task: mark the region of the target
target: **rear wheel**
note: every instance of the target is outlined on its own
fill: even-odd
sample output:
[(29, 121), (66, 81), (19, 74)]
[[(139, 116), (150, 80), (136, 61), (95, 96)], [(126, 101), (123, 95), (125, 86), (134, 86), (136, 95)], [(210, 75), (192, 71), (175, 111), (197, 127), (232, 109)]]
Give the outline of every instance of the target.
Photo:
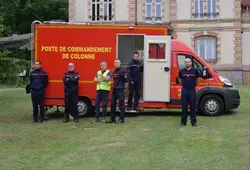
[(204, 95), (206, 96), (202, 97), (199, 103), (199, 110), (203, 115), (210, 116), (217, 116), (223, 113), (224, 111), (224, 102), (222, 98), (220, 96), (216, 95)]
[(93, 114), (93, 107), (90, 100), (86, 98), (81, 98), (79, 99), (77, 104), (78, 108), (79, 117), (85, 117), (92, 116)]

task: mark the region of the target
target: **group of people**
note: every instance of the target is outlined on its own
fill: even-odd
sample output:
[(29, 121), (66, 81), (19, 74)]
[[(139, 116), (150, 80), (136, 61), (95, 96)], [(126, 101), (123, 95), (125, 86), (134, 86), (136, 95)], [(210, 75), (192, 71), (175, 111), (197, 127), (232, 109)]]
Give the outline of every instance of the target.
[[(26, 87), (26, 93), (30, 93), (31, 91), (31, 96), (33, 108), (33, 123), (40, 122), (40, 123), (44, 122), (45, 118), (44, 109), (44, 105), (45, 89), (48, 84), (48, 76), (46, 72), (41, 68), (41, 62), (39, 61), (35, 61), (34, 68), (34, 69), (30, 74), (30, 82)], [(78, 115), (77, 100), (78, 102), (78, 82), (80, 77), (79, 74), (74, 71), (74, 64), (69, 62), (68, 67), (68, 72), (65, 73), (63, 77), (65, 100), (65, 108), (64, 123), (68, 122), (69, 120), (69, 116), (70, 114), (74, 118), (74, 122), (79, 122)], [(40, 109), (40, 115), (39, 113), (38, 115), (39, 111)]]
[[(102, 122), (109, 123), (118, 123), (116, 124), (124, 123), (125, 103), (124, 105), (125, 93), (125, 89), (129, 84), (129, 96), (127, 108), (128, 112), (132, 109), (136, 111), (140, 111), (138, 106), (140, 97), (141, 83), (141, 74), (143, 70), (143, 67), (140, 61), (139, 53), (134, 51), (133, 58), (129, 63), (127, 69), (121, 68), (121, 61), (117, 59), (114, 63), (115, 69), (112, 74), (107, 68), (107, 62), (101, 62), (101, 70), (97, 72), (96, 76), (95, 76), (94, 80), (97, 85), (97, 89), (96, 102), (95, 104), (96, 108), (96, 122), (100, 122), (100, 104), (102, 101), (102, 110), (103, 108), (102, 115), (103, 117)], [(111, 82), (112, 76), (114, 80), (111, 101), (111, 118), (108, 122), (105, 118), (107, 111), (108, 98), (110, 89)], [(120, 118), (117, 122), (115, 118), (116, 109), (116, 105), (117, 99), (119, 104)], [(133, 102), (133, 97), (134, 99), (134, 105)]]
[[(141, 85), (141, 74), (143, 71), (143, 66), (140, 61), (140, 57), (138, 52), (134, 52), (132, 60), (129, 63), (127, 69), (121, 68), (121, 62), (118, 58), (114, 62), (115, 70), (112, 72), (107, 69), (107, 62), (101, 62), (101, 69), (95, 74), (94, 81), (96, 84), (96, 97), (95, 102), (96, 122), (111, 123), (121, 124), (125, 122), (124, 120), (125, 106), (124, 102), (125, 98), (125, 88), (129, 85), (129, 94), (127, 108), (128, 112), (132, 109), (139, 112), (139, 104)], [(187, 123), (188, 105), (190, 105), (190, 117), (192, 126), (197, 126), (196, 113), (196, 95), (195, 88), (199, 80), (199, 74), (197, 70), (192, 67), (192, 62), (190, 58), (185, 58), (185, 68), (179, 71), (179, 76), (182, 86), (182, 111), (181, 126), (185, 126)], [(46, 72), (41, 67), (41, 61), (35, 61), (34, 70), (30, 75), (30, 83), (31, 95), (33, 106), (33, 122), (38, 122), (38, 105), (40, 109), (39, 123), (44, 121), (44, 92), (45, 88), (48, 84), (48, 77)], [(78, 82), (80, 78), (79, 74), (75, 71), (75, 67), (73, 63), (68, 63), (68, 72), (65, 73), (63, 78), (65, 97), (65, 110), (64, 123), (69, 122), (69, 115), (72, 115), (74, 122), (79, 122), (78, 115), (77, 100), (78, 102)], [(109, 93), (111, 90), (111, 83), (113, 77), (113, 81), (111, 103), (111, 120), (106, 120), (107, 109)], [(116, 107), (117, 99), (119, 104), (120, 117), (118, 121), (116, 119)], [(102, 102), (102, 120), (100, 120), (100, 105)]]

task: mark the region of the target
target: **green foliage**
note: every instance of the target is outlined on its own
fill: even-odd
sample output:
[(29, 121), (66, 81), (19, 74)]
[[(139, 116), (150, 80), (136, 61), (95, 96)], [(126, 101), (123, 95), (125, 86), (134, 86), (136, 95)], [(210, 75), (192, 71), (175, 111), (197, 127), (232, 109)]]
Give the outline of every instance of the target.
[[(29, 33), (31, 29), (31, 25), (32, 21), (37, 20), (44, 21), (57, 20), (61, 20), (68, 21), (68, 0), (0, 0), (0, 37), (9, 36), (13, 34), (20, 34)], [(27, 70), (27, 74), (30, 67), (30, 52), (26, 51), (22, 51), (15, 49), (10, 52), (8, 51), (0, 51), (0, 84), (4, 83), (5, 84), (13, 84), (15, 85), (19, 84), (19, 79), (18, 74), (24, 70)]]
[[(2, 50), (2, 52), (7, 54), (7, 57), (5, 54), (5, 57), (14, 58), (29, 60), (30, 60), (31, 56), (31, 52), (27, 50), (11, 49), (10, 51), (8, 50)], [(0, 52), (1, 53), (1, 49)], [(1, 54), (0, 55), (1, 57)]]
[[(20, 85), (20, 79), (18, 76), (18, 74), (24, 70), (26, 70), (27, 73), (29, 73), (30, 67), (31, 66), (30, 61), (29, 61), (22, 59), (12, 58), (8, 57), (8, 52), (2, 52), (4, 53), (0, 53), (0, 84), (18, 85)], [(23, 82), (21, 83), (25, 83), (27, 82)]]
[[(6, 37), (7, 35), (5, 34), (11, 34), (15, 33), (18, 34), (29, 33), (31, 28), (31, 25), (32, 21), (37, 20), (43, 21), (56, 20), (63, 20), (67, 21), (68, 19), (68, 0), (1, 0), (0, 3), (0, 24), (5, 25), (5, 27), (4, 32), (2, 29), (2, 35), (3, 33)], [(1, 32), (0, 35), (1, 37)]]

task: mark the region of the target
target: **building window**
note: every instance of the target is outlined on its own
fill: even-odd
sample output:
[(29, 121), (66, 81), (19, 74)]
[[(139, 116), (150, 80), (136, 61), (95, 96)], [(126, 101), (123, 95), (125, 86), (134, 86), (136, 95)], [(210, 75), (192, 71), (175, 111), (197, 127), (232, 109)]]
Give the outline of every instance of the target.
[(108, 21), (112, 20), (112, 0), (104, 0), (104, 14), (103, 18), (105, 21), (110, 20)]
[(204, 14), (204, 4), (203, 0), (195, 0), (195, 18), (203, 18)]
[(146, 0), (146, 6), (145, 4), (146, 8), (146, 21), (147, 23), (151, 23), (152, 21), (152, 0)]
[(200, 36), (195, 38), (195, 50), (198, 54), (201, 57), (206, 61), (215, 61), (216, 59), (216, 50), (217, 52), (216, 46), (217, 40), (216, 42), (216, 37), (210, 36)]
[(155, 7), (155, 14), (156, 18), (155, 21), (157, 22), (161, 22), (162, 20), (162, 2), (161, 1), (163, 0), (156, 0)]
[(92, 21), (99, 21), (100, 19), (100, 0), (92, 0)]
[(215, 18), (216, 16), (216, 0), (207, 0), (208, 15), (208, 18)]

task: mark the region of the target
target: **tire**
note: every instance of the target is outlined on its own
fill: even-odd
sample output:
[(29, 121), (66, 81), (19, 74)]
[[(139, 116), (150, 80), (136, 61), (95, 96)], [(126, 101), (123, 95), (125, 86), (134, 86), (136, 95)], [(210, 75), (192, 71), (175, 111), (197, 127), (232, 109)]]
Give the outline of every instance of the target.
[(223, 108), (225, 108), (223, 99), (219, 96), (214, 94), (210, 95), (206, 95), (202, 97), (200, 101), (198, 106), (199, 110), (203, 115), (208, 116), (217, 116), (223, 113), (225, 109)]
[(78, 108), (79, 117), (87, 117), (92, 116), (94, 112), (93, 111), (93, 107), (89, 99), (85, 98), (81, 98), (79, 99), (77, 104)]

